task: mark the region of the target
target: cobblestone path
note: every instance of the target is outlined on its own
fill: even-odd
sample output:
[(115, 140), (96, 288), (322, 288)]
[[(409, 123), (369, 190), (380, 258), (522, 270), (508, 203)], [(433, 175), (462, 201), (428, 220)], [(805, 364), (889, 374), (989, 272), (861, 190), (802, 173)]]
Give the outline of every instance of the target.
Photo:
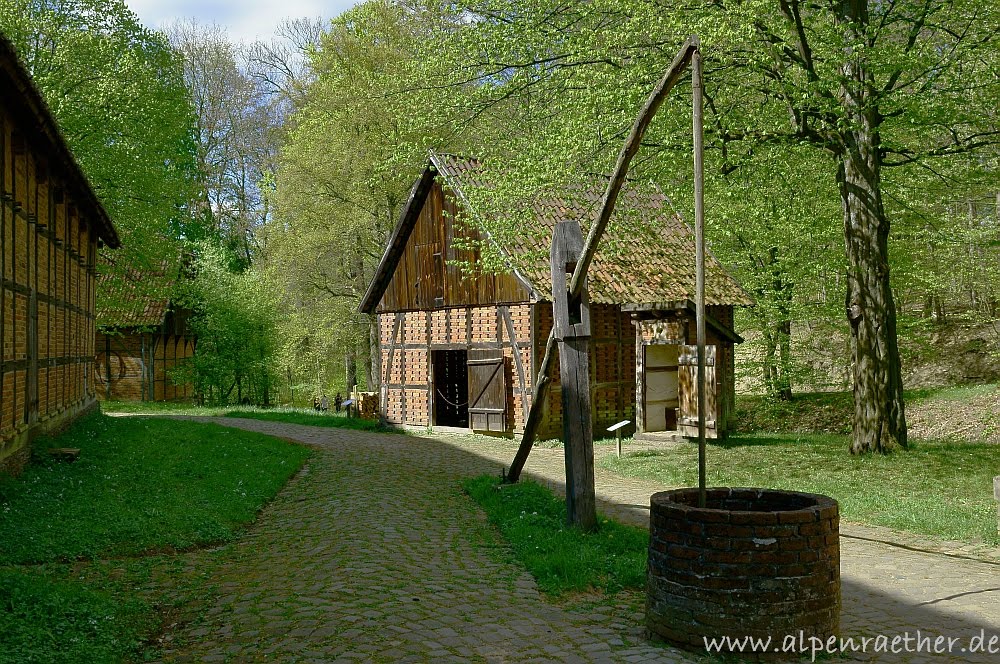
[(683, 662), (694, 659), (674, 649), (646, 643), (642, 637), (641, 596), (623, 605), (596, 605), (584, 610), (568, 610), (543, 599), (529, 574), (506, 558), (481, 513), (471, 508), (458, 483), (461, 477), (499, 470), (494, 462), (438, 440), (222, 418), (213, 421), (308, 443), (319, 448), (305, 469), (268, 507), (240, 541), (212, 581), (223, 594), (201, 620), (166, 636), (164, 654), (167, 661), (393, 662), (468, 661), (478, 662), (577, 661)]
[[(200, 622), (169, 636), (168, 661), (431, 661), (690, 661), (692, 655), (642, 640), (641, 596), (620, 604), (570, 610), (542, 599), (528, 573), (482, 542), (494, 542), (483, 516), (470, 508), (458, 487), (459, 478), (486, 472), (496, 474), (513, 457), (513, 442), (469, 437), (420, 438), (227, 418), (199, 418), (303, 442), (319, 448), (307, 469), (282, 492), (240, 542), (216, 579), (224, 594)], [(917, 636), (954, 638), (950, 653), (874, 653), (875, 641), (853, 659), (886, 662), (1000, 662), (1000, 555), (984, 553), (977, 558), (966, 550), (921, 551), (926, 542), (897, 533), (843, 523), (841, 544), (843, 590), (842, 637), (911, 637), (908, 648), (915, 648)], [(666, 487), (597, 470), (599, 509), (618, 520), (647, 526), (649, 495)], [(561, 491), (564, 472), (561, 450), (535, 449), (524, 474)], [(967, 652), (979, 636), (996, 637), (994, 652)]]

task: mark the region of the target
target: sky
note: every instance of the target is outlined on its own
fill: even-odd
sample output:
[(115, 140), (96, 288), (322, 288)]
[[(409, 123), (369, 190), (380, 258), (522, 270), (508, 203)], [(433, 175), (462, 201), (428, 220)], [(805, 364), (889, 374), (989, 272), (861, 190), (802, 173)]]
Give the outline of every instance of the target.
[(329, 19), (341, 13), (355, 4), (357, 0), (125, 0), (127, 5), (136, 13), (144, 24), (153, 29), (160, 29), (177, 19), (194, 18), (200, 23), (208, 24), (215, 23), (226, 28), (234, 41), (243, 40), (250, 41), (258, 39), (269, 40), (273, 35), (275, 26), (282, 18), (321, 17)]

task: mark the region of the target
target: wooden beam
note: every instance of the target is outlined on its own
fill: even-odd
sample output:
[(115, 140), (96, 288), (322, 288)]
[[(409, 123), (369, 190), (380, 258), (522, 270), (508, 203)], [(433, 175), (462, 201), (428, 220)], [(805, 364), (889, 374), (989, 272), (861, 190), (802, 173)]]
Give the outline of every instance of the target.
[(597, 527), (591, 399), (589, 369), (590, 312), (585, 286), (578, 301), (570, 298), (566, 281), (566, 267), (577, 263), (583, 242), (582, 234), (578, 221), (559, 222), (554, 229), (551, 251), (551, 262), (554, 329), (559, 345), (564, 452), (565, 456), (567, 523), (590, 531)]
[(521, 349), (517, 339), (515, 330), (510, 312), (509, 307), (504, 305), (499, 308), (506, 330), (513, 356), (514, 365), (518, 375), (518, 381), (522, 414), (526, 414), (528, 408), (526, 382), (526, 376), (521, 355)]
[[(694, 53), (698, 48), (698, 38), (693, 36), (687, 39), (641, 110), (621, 150), (602, 202), (601, 210), (595, 223), (590, 230), (569, 286), (570, 296), (576, 298), (580, 296), (590, 264), (596, 252), (597, 246), (611, 217), (631, 161), (640, 148), (643, 137), (654, 115), (670, 91), (682, 77)], [(509, 482), (517, 482), (532, 447), (540, 420), (542, 405), (550, 384), (551, 362), (556, 342), (554, 328), (546, 343), (545, 353), (533, 386), (533, 399), (520, 445), (506, 477)]]

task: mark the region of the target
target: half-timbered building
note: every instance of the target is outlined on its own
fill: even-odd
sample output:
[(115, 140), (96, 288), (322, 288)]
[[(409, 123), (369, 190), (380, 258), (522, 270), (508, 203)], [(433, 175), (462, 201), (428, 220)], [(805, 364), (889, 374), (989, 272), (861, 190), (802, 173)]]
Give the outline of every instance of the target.
[[(359, 310), (377, 315), (380, 334), (380, 411), (385, 422), (396, 426), (450, 428), (501, 433), (522, 431), (530, 405), (533, 381), (552, 326), (549, 245), (556, 222), (575, 218), (585, 229), (598, 212), (607, 179), (593, 177), (591, 185), (537, 196), (525, 205), (520, 228), (503, 241), (488, 233), (484, 212), (473, 203), (472, 188), (488, 187), (480, 163), (473, 159), (434, 154), (414, 186)], [(595, 435), (620, 420), (632, 420), (639, 433), (666, 431), (689, 433), (698, 416), (695, 386), (694, 317), (695, 264), (693, 234), (658, 190), (628, 185), (623, 189), (615, 215), (589, 272), (591, 397)], [(735, 392), (733, 348), (741, 339), (733, 329), (733, 309), (753, 302), (713, 256), (707, 257), (708, 412), (708, 436), (723, 435), (733, 411)], [(557, 367), (539, 433), (543, 437), (559, 436), (562, 415)], [(488, 242), (504, 268), (483, 270), (483, 249)]]
[(0, 327), (3, 337), (0, 375), (0, 472), (18, 472), (29, 457), (31, 439), (39, 433), (60, 427), (96, 405), (92, 377), (94, 371), (95, 267), (99, 244), (116, 247), (120, 244), (114, 227), (67, 146), (47, 106), (6, 38), (0, 33), (0, 252)]
[[(188, 360), (194, 356), (196, 339), (189, 322), (192, 311), (171, 301), (168, 295), (172, 280), (168, 279), (165, 268), (157, 271), (135, 272), (130, 279), (115, 281), (116, 285), (101, 282), (104, 297), (97, 311), (98, 328), (95, 343), (97, 364), (94, 376), (96, 394), (99, 400), (144, 401), (183, 401), (194, 397), (193, 384), (180, 379), (176, 371)], [(142, 286), (150, 286), (149, 281), (156, 281), (159, 287), (155, 293), (146, 292)]]

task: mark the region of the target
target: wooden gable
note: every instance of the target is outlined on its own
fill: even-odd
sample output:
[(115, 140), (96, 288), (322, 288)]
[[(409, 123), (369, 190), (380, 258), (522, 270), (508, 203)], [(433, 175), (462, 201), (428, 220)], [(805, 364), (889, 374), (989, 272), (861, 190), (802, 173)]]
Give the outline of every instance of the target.
[(458, 201), (444, 191), (440, 181), (436, 180), (430, 185), (407, 238), (397, 237), (395, 241), (406, 241), (391, 278), (378, 305), (378, 312), (425, 310), (448, 307), (493, 305), (526, 302), (530, 299), (528, 289), (511, 273), (490, 274), (478, 271), (479, 250), (466, 248), (477, 244), (480, 238), (478, 232), (462, 223)]

